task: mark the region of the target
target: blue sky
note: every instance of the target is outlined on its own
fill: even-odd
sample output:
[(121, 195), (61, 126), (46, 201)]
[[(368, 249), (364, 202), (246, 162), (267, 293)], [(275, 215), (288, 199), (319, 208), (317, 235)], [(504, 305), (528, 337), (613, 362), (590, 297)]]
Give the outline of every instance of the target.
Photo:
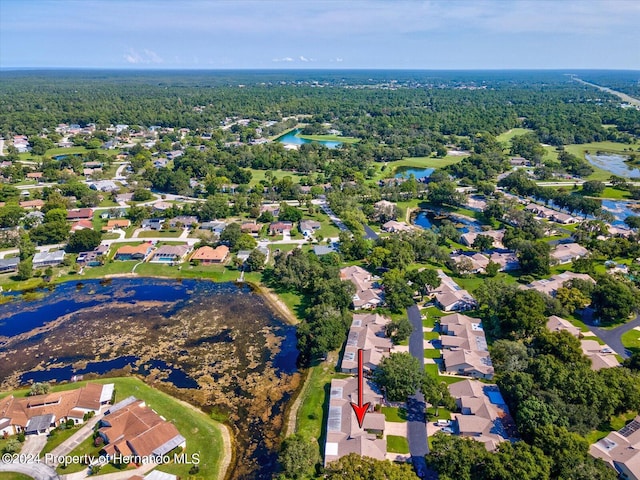
[(570, 68), (640, 69), (640, 0), (433, 0), (429, 1), (413, 0), (166, 0), (0, 0), (0, 67), (196, 68), (201, 69), (258, 68), (376, 68), (433, 69)]

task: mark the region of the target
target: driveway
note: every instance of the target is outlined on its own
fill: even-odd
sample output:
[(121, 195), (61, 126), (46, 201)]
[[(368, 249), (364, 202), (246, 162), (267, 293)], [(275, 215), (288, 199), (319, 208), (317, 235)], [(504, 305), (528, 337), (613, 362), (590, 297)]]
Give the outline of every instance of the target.
[(28, 457), (34, 458), (37, 457), (44, 447), (47, 441), (47, 435), (27, 435), (24, 442), (20, 453)]
[(640, 326), (640, 314), (635, 319), (631, 321), (612, 329), (604, 329), (587, 323), (588, 328), (599, 338), (605, 342), (610, 348), (625, 359), (630, 357), (630, 352), (623, 346), (621, 338), (623, 334), (639, 326)]
[(83, 441), (92, 435), (94, 425), (104, 416), (103, 413), (99, 413), (90, 419), (76, 432), (70, 437), (51, 451), (49, 456), (44, 458), (45, 460), (49, 459), (49, 464), (54, 467), (57, 467), (59, 463), (57, 458), (67, 455)]
[(379, 237), (379, 236), (369, 225), (365, 224), (363, 224), (364, 230), (364, 237), (367, 239), (376, 241)]
[(0, 472), (17, 472), (29, 476), (35, 480), (60, 480), (60, 478), (54, 469), (43, 463), (0, 463)]

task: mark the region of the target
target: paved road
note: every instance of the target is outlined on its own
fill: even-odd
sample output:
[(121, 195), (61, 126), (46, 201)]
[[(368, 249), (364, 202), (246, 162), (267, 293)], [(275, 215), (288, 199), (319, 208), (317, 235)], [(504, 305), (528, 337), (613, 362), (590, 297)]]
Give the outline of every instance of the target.
[(597, 336), (613, 349), (619, 355), (626, 359), (630, 356), (629, 351), (623, 346), (621, 338), (623, 334), (635, 328), (640, 326), (640, 315), (638, 315), (635, 320), (633, 320), (615, 328), (611, 329), (603, 329), (587, 323), (588, 328)]
[(576, 81), (580, 83), (594, 87), (600, 90), (617, 96), (627, 103), (637, 106), (640, 106), (640, 100), (622, 92), (616, 91), (604, 86), (599, 85), (589, 82), (582, 80), (574, 75), (571, 75), (572, 80)]
[(380, 236), (366, 224), (363, 224), (364, 230), (365, 231), (364, 236), (366, 239), (373, 240), (377, 240)]
[[(407, 430), (410, 453), (412, 457), (412, 461), (418, 473), (426, 472), (426, 465), (424, 462), (424, 457), (429, 451), (428, 447), (425, 410), (426, 406), (422, 393), (418, 392), (414, 396), (410, 397), (407, 402)], [(424, 340), (421, 315), (417, 305), (412, 305), (407, 310), (407, 316), (413, 328), (409, 341), (409, 353), (417, 359), (422, 370), (424, 369)]]
[(60, 478), (53, 468), (43, 463), (0, 463), (0, 472), (18, 472), (27, 475), (36, 480), (60, 480)]

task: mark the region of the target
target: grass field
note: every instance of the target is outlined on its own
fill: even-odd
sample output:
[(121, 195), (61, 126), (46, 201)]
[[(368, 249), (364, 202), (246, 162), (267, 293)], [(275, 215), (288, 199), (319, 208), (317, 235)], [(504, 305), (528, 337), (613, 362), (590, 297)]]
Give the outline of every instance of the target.
[[(300, 178), (307, 176), (303, 174), (284, 170), (270, 170), (274, 178), (279, 179), (283, 178), (287, 176), (291, 177), (293, 183), (296, 184), (300, 182)], [(252, 173), (252, 178), (249, 185), (252, 187), (258, 184), (262, 180), (266, 179), (265, 175), (267, 170), (250, 169)]]
[(384, 164), (384, 171), (382, 166), (379, 165), (377, 173), (373, 180), (377, 182), (382, 179), (392, 177), (399, 167), (430, 168), (441, 168), (460, 162), (465, 156), (452, 156), (448, 155), (444, 158), (424, 157), (410, 157), (395, 161), (388, 162)]
[(409, 447), (407, 438), (400, 436), (391, 435), (387, 435), (386, 439), (387, 441), (387, 451), (392, 453), (396, 453), (405, 454), (409, 453)]
[(347, 144), (352, 144), (359, 143), (360, 139), (352, 137), (340, 136), (332, 134), (322, 135), (308, 135), (298, 134), (297, 137), (308, 140), (315, 141), (322, 141), (339, 142)]
[(405, 409), (400, 407), (401, 408), (393, 407), (382, 407), (382, 413), (384, 414), (386, 422), (407, 422), (407, 413)]
[(12, 472), (0, 472), (0, 480), (33, 480), (31, 479), (33, 478), (23, 474)]
[(585, 437), (589, 444), (592, 444), (605, 437), (612, 431), (616, 431), (622, 428), (629, 422), (635, 418), (637, 412), (627, 412), (627, 413), (618, 415), (612, 417), (611, 421), (586, 435)]
[(516, 136), (522, 135), (528, 133), (533, 132), (533, 130), (525, 128), (514, 128), (497, 136), (496, 139), (497, 141), (505, 144), (508, 150), (511, 146), (511, 139)]
[(624, 346), (632, 352), (635, 353), (640, 353), (640, 330), (632, 329), (622, 335), (621, 339)]

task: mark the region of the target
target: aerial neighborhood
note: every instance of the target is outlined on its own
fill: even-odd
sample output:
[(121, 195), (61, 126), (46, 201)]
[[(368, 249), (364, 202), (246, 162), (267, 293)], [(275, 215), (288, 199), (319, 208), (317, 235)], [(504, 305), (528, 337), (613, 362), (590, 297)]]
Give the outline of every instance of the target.
[[(400, 473), (379, 478), (431, 478), (429, 472), (452, 478), (508, 478), (489, 473), (524, 462), (538, 472), (509, 478), (640, 478), (640, 295), (640, 177), (609, 172), (593, 158), (614, 156), (633, 169), (638, 163), (638, 109), (569, 78), (554, 81), (545, 102), (570, 112), (550, 119), (528, 99), (541, 93), (494, 78), (489, 89), (474, 80), (418, 80), (407, 74), (396, 80), (305, 80), (216, 86), (239, 99), (251, 91), (254, 103), (234, 110), (186, 90), (176, 100), (181, 116), (145, 106), (141, 115), (71, 117), (59, 114), (54, 124), (25, 125), (9, 118), (0, 125), (0, 282), (3, 303), (18, 301), (16, 291), (36, 300), (65, 282), (74, 282), (82, 296), (85, 282), (154, 278), (225, 283), (226, 313), (194, 321), (180, 316), (180, 332), (158, 321), (153, 331), (169, 330), (176, 340), (152, 345), (181, 359), (159, 368), (146, 357), (121, 370), (206, 409), (208, 417), (226, 422), (240, 443), (236, 468), (254, 468), (261, 453), (284, 478), (312, 478), (314, 468), (332, 480), (355, 461)], [(141, 457), (127, 465), (138, 477), (160, 480), (198, 474), (198, 468), (172, 466), (165, 472), (149, 473), (154, 462), (163, 467), (168, 454), (190, 451), (195, 443), (177, 418), (165, 419), (162, 400), (118, 393), (118, 387), (90, 380), (71, 389), (70, 378), (50, 390), (39, 382), (31, 394), (8, 394), (0, 399), (0, 449), (15, 437), (48, 436), (46, 451), (57, 451), (51, 442), (68, 427), (86, 434), (84, 449), (105, 458)], [(283, 408), (274, 433), (254, 446), (249, 414), (214, 388), (228, 388), (209, 355), (234, 347), (224, 360), (235, 361), (237, 389), (250, 370), (262, 373), (278, 386), (259, 390), (258, 400)], [(245, 361), (252, 352), (231, 327), (215, 332), (209, 323), (242, 310), (245, 322), (252, 318), (231, 292), (256, 292), (296, 333), (269, 335), (260, 362)], [(210, 345), (200, 358), (202, 369), (191, 375), (195, 388), (167, 385), (181, 362), (196, 361), (189, 348)], [(286, 374), (277, 373), (279, 342), (296, 350)], [(51, 344), (51, 357), (34, 372), (65, 367), (67, 359)], [(6, 390), (19, 388), (29, 372), (14, 368), (1, 383)], [(483, 99), (466, 121), (454, 105), (466, 103), (467, 94)], [(0, 333), (0, 361), (16, 360), (4, 348), (15, 334)], [(95, 361), (110, 361), (107, 347), (94, 337)], [(116, 330), (126, 345), (140, 335), (133, 320), (130, 331)], [(139, 307), (144, 313), (160, 307), (150, 300)], [(201, 338), (189, 337), (199, 327), (212, 329)], [(557, 451), (561, 446), (571, 449), (569, 463)], [(264, 330), (246, 325), (244, 334), (264, 334)], [(118, 359), (149, 352), (119, 351)], [(565, 117), (596, 122), (588, 128)], [(307, 105), (289, 91), (306, 92)], [(95, 291), (87, 287), (86, 302), (94, 302)], [(353, 106), (337, 94), (354, 95)], [(486, 469), (475, 477), (475, 460)], [(361, 422), (354, 406), (365, 408)], [(143, 94), (138, 85), (124, 90)]]

